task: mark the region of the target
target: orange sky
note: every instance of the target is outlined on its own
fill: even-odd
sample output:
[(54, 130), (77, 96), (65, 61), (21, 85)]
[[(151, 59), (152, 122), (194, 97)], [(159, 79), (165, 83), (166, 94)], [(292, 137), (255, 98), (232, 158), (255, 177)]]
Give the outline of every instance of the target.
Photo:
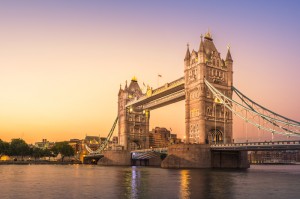
[[(144, 83), (157, 88), (157, 74), (161, 74), (160, 85), (183, 76), (183, 61), (188, 41), (192, 48), (198, 49), (201, 35), (210, 28), (216, 45), (223, 58), (226, 54), (226, 45), (230, 43), (234, 66), (234, 85), (256, 101), (276, 112), (299, 121), (300, 100), (299, 87), (300, 40), (298, 34), (300, 32), (298, 4), (286, 3), (262, 4), (258, 7), (255, 3), (217, 2), (207, 3), (191, 2), (163, 2), (158, 1), (144, 2), (93, 2), (85, 3), (81, 1), (59, 1), (43, 2), (33, 1), (29, 3), (10, 1), (0, 6), (0, 44), (0, 139), (7, 140), (20, 137), (31, 143), (45, 138), (52, 141), (68, 140), (72, 138), (82, 139), (86, 134), (106, 136), (117, 114), (117, 97), (119, 86), (136, 75), (140, 84)], [(184, 102), (180, 102), (151, 112), (151, 127), (160, 126), (170, 128), (182, 138), (184, 131)], [(241, 137), (236, 129), (235, 137)], [(240, 128), (237, 123), (234, 128)]]

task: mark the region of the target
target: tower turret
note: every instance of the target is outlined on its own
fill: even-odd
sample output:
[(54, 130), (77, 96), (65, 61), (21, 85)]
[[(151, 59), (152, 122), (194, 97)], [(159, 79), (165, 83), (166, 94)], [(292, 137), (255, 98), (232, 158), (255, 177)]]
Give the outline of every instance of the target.
[(200, 39), (201, 38), (198, 54), (198, 59), (199, 63), (204, 63), (205, 61), (205, 51), (203, 41), (203, 36), (201, 33)]
[(190, 59), (191, 55), (189, 49), (189, 44), (187, 44), (187, 49), (186, 54), (184, 59), (185, 67), (187, 67), (190, 63)]
[(233, 84), (233, 62), (232, 57), (230, 52), (230, 48), (228, 45), (228, 49), (225, 62), (225, 66), (227, 67), (228, 79), (228, 86), (230, 86), (230, 88)]

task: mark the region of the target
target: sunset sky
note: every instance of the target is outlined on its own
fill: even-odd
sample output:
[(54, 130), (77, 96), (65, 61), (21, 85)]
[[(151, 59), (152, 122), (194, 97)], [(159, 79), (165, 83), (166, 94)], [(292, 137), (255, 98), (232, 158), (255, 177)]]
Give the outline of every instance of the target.
[[(136, 76), (141, 87), (143, 82), (155, 88), (158, 83), (158, 74), (162, 75), (159, 81), (160, 85), (183, 76), (183, 61), (186, 50), (186, 44), (190, 43), (190, 48), (198, 50), (201, 35), (210, 30), (213, 36), (214, 42), (222, 57), (225, 59), (228, 43), (231, 47), (231, 52), (234, 63), (234, 86), (267, 108), (300, 122), (300, 53), (300, 3), (296, 1), (179, 1), (120, 1), (75, 1), (54, 0), (48, 1), (19, 1), (11, 0), (0, 2), (0, 139), (9, 141), (13, 138), (22, 138), (31, 144), (44, 138), (53, 141), (68, 140), (72, 138), (82, 139), (87, 135), (107, 135), (117, 115), (117, 95), (121, 84)], [(173, 133), (178, 133), (181, 138), (184, 134), (184, 102), (180, 102), (151, 112), (151, 127), (160, 126), (171, 128)], [(241, 128), (236, 121), (234, 137), (241, 137)], [(117, 135), (117, 128), (113, 134)]]

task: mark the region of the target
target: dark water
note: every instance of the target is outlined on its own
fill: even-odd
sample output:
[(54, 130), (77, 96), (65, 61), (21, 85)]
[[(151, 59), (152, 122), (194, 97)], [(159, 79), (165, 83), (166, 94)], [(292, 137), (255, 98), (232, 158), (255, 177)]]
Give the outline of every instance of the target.
[(300, 165), (280, 166), (271, 166), (267, 165), (257, 166), (251, 166), (250, 169), (241, 171), (235, 170), (212, 170), (208, 169), (196, 170), (170, 170), (158, 168), (140, 167), (107, 167), (83, 165), (0, 165), (0, 198), (28, 198), (32, 199), (39, 198), (81, 198), (85, 199), (92, 198), (172, 198), (252, 198), (256, 199), (261, 198), (269, 199), (280, 198), (300, 198)]

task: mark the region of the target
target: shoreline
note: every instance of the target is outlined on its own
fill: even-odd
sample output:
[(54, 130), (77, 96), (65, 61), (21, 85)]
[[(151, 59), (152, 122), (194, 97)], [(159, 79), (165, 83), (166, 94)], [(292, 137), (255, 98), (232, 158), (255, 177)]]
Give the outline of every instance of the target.
[(80, 161), (67, 161), (63, 162), (59, 161), (0, 161), (0, 165), (59, 165), (82, 164)]

